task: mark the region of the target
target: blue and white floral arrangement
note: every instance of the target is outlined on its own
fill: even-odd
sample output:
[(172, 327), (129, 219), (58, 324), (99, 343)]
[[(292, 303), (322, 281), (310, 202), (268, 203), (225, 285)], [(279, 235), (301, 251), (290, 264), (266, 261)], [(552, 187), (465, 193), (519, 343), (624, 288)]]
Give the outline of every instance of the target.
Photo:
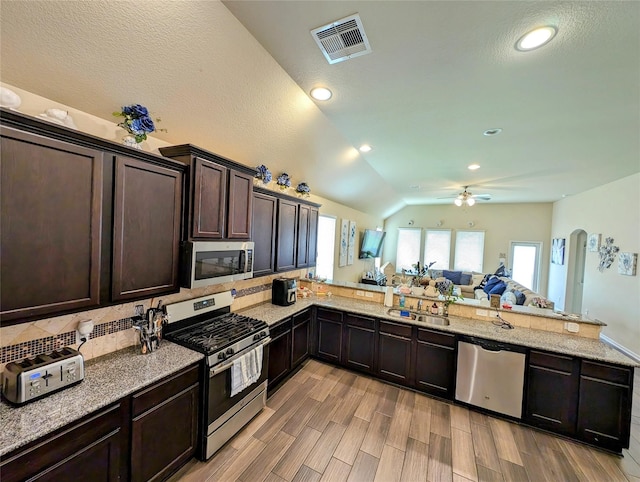
[(297, 193), (302, 197), (309, 197), (310, 195), (310, 188), (306, 182), (302, 182), (297, 185), (296, 189), (296, 193)]
[(265, 185), (267, 185), (272, 179), (272, 174), (270, 170), (264, 165), (260, 165), (256, 167), (256, 174), (254, 177), (259, 180)]
[(276, 182), (276, 183), (281, 190), (284, 190), (290, 187), (291, 187), (291, 180), (289, 176), (286, 172), (284, 172), (277, 177)]
[[(127, 131), (130, 138), (125, 138), (125, 143), (131, 147), (140, 148), (139, 144), (147, 139), (147, 134), (157, 130), (147, 108), (139, 104), (131, 104), (133, 105), (123, 106), (120, 112), (114, 112), (112, 115), (125, 118), (117, 125)], [(166, 131), (166, 129), (159, 129), (162, 131)], [(160, 119), (155, 120), (160, 121)]]

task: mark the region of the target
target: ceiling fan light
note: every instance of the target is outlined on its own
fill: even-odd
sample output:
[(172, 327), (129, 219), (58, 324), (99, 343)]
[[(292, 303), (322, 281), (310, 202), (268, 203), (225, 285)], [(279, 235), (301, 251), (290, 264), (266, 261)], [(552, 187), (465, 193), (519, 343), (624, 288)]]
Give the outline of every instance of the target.
[(457, 206), (462, 206), (463, 201), (462, 200), (460, 196), (454, 200), (454, 204)]
[(473, 206), (475, 203), (475, 199), (472, 197), (468, 197), (466, 201), (469, 206)]

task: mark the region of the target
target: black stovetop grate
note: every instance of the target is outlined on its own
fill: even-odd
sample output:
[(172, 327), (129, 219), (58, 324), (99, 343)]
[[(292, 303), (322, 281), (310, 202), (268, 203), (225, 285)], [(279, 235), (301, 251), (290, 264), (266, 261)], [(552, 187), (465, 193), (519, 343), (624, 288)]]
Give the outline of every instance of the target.
[(261, 330), (265, 329), (268, 325), (263, 321), (234, 313), (229, 313), (207, 320), (201, 321), (197, 323), (167, 334), (164, 338), (208, 355), (253, 335)]

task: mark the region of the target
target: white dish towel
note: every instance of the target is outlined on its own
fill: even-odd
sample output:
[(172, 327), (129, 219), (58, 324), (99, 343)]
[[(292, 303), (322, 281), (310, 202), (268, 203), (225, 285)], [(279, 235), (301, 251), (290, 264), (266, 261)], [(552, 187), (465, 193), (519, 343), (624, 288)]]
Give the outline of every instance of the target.
[(240, 357), (234, 361), (231, 370), (231, 395), (232, 397), (254, 383), (260, 378), (263, 358), (263, 346), (261, 345)]

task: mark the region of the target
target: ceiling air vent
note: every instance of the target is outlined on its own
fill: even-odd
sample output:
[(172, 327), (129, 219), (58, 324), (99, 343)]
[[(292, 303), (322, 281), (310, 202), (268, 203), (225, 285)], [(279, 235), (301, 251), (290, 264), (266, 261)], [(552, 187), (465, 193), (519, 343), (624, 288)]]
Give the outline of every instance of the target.
[(358, 14), (356, 14), (333, 22), (332, 23), (312, 30), (311, 34), (320, 48), (327, 61), (332, 64), (370, 53), (371, 49), (369, 42), (363, 28), (362, 22)]

